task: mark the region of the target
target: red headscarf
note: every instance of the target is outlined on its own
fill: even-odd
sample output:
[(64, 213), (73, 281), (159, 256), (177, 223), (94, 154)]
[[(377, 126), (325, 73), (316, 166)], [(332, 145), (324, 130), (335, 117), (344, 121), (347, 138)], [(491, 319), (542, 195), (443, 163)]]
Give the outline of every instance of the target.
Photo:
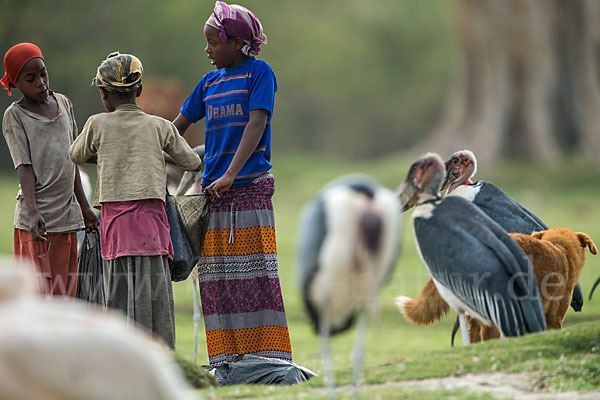
[(41, 50), (35, 44), (29, 43), (19, 43), (8, 50), (4, 57), (4, 65), (5, 73), (3, 77), (0, 81), (2, 87), (8, 91), (8, 95), (11, 96), (11, 88), (16, 88), (15, 83), (24, 65), (33, 58), (39, 58), (44, 59)]

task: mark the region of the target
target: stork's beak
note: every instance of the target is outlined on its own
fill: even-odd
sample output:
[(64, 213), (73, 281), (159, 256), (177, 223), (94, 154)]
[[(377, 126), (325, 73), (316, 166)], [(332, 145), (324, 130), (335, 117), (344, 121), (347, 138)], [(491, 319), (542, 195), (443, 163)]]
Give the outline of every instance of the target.
[(462, 183), (456, 181), (450, 185), (447, 191), (447, 194), (451, 193), (453, 190), (462, 185)]
[(447, 189), (450, 184), (449, 174), (447, 172), (446, 177), (440, 190), (442, 192)]
[(201, 172), (191, 171), (185, 171), (177, 187), (175, 195), (185, 195), (192, 186), (197, 180), (197, 175), (202, 175)]
[(446, 164), (446, 174), (444, 182), (440, 190), (442, 192), (447, 189), (446, 194), (450, 194), (453, 190), (462, 185), (466, 180), (464, 177), (464, 173), (462, 170), (458, 170)]
[(449, 194), (450, 192), (459, 185), (453, 184), (451, 183), (456, 180), (457, 174), (452, 165), (450, 160), (449, 160), (445, 162), (445, 172), (446, 170), (445, 179), (440, 190), (442, 192), (450, 187), (451, 187), (451, 190), (447, 190)]
[(418, 188), (413, 185), (411, 180), (407, 178), (399, 186), (396, 191), (402, 207), (402, 212), (403, 212), (411, 208), (417, 203), (418, 199)]
[(193, 150), (197, 153), (199, 157), (203, 160), (205, 153), (205, 145), (199, 145), (193, 148)]
[(200, 171), (185, 171), (180, 181), (176, 190), (176, 195), (185, 195), (195, 182), (199, 180), (202, 175), (202, 171), (204, 167), (204, 163), (203, 159), (205, 152), (205, 145), (200, 145), (193, 148), (193, 149), (199, 156), (202, 162)]
[(440, 192), (442, 192), (447, 189), (446, 194), (449, 194), (455, 189), (463, 183), (460, 179), (457, 178), (455, 173), (451, 169), (447, 171), (445, 179), (443, 184), (440, 190)]

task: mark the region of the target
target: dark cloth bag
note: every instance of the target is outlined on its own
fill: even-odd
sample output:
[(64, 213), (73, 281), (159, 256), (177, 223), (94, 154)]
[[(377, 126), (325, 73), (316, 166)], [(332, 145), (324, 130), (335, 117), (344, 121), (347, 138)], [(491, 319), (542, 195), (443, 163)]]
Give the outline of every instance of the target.
[(91, 233), (85, 233), (78, 261), (78, 278), (76, 296), (79, 299), (102, 306), (106, 306), (102, 259), (101, 254), (99, 231), (95, 230)]
[(298, 384), (306, 381), (313, 377), (317, 376), (313, 371), (288, 361), (273, 358), (269, 358), (248, 354), (238, 355), (235, 361), (230, 362), (226, 362), (216, 367), (208, 367), (208, 370), (213, 373), (219, 384), (223, 386), (229, 385), (250, 384), (269, 384), (292, 385)]
[(208, 227), (208, 216), (209, 212), (208, 203), (208, 196), (204, 194), (177, 196), (167, 194), (165, 205), (166, 213), (170, 229), (170, 235), (174, 250), (174, 258), (170, 262), (171, 281), (181, 281), (186, 279), (199, 260), (205, 235)]

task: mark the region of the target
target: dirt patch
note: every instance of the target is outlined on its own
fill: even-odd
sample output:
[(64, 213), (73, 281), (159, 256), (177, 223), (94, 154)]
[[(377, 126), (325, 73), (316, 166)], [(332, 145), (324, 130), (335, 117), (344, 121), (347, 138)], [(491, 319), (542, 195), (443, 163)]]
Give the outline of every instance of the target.
[(431, 389), (462, 389), (466, 391), (482, 391), (489, 392), (498, 397), (515, 397), (521, 399), (526, 395), (533, 394), (533, 385), (528, 374), (485, 373), (481, 374), (469, 374), (439, 378), (397, 382), (393, 384), (402, 387), (413, 387)]
[[(496, 373), (468, 374), (439, 378), (395, 382), (373, 385), (363, 385), (362, 391), (379, 387), (395, 387), (403, 389), (421, 389), (436, 390), (449, 389), (454, 390), (459, 389), (472, 392), (487, 392), (498, 398), (512, 398), (522, 400), (565, 400), (569, 399), (586, 400), (595, 400), (600, 398), (600, 392), (596, 391), (590, 392), (569, 392), (557, 393), (535, 392), (530, 375), (525, 373), (512, 374), (500, 372)], [(341, 393), (352, 389), (351, 385), (335, 389)]]

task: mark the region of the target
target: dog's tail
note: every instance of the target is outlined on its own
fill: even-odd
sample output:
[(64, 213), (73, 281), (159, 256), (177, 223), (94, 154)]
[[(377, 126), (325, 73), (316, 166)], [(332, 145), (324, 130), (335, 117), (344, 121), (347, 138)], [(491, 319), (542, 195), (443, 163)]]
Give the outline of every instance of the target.
[(449, 310), (449, 306), (441, 297), (438, 292), (432, 279), (430, 278), (418, 296), (413, 299), (403, 296), (399, 296), (395, 298), (395, 302), (399, 310), (408, 321), (416, 325), (427, 325), (439, 321), (442, 317), (446, 315)]

